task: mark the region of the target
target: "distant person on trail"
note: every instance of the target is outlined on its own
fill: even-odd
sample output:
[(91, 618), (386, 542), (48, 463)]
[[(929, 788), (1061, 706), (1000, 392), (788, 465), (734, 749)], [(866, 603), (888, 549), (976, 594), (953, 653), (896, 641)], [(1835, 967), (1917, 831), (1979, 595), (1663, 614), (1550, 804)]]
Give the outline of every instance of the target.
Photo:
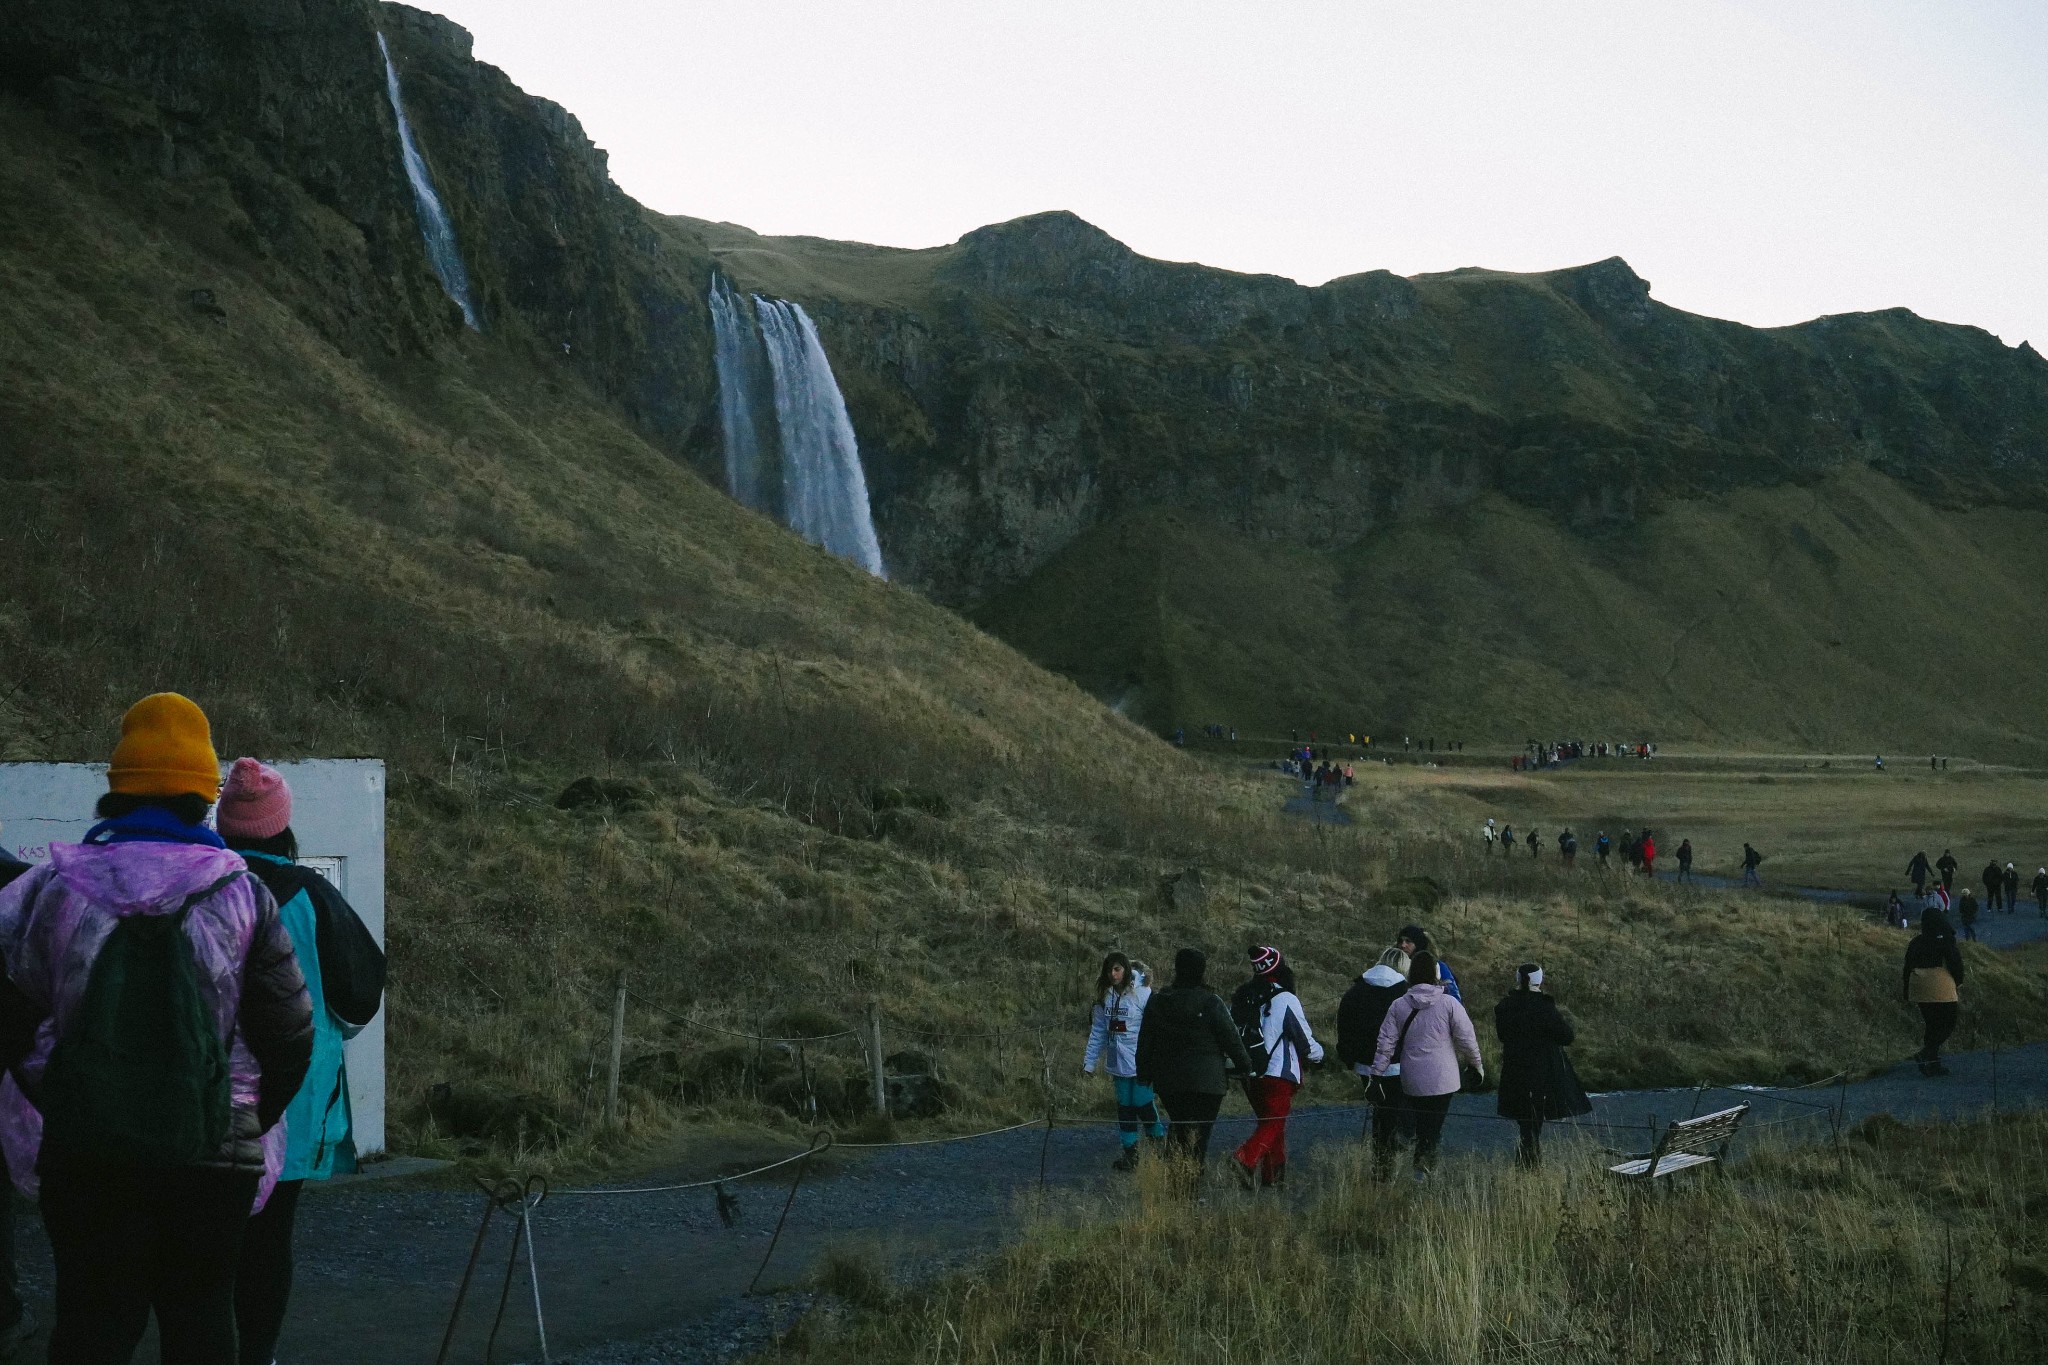
[(1956, 871), (1959, 865), (1950, 850), (1945, 849), (1942, 857), (1934, 864), (1940, 873), (1940, 883), (1944, 890), (1952, 890)]
[[(1923, 1019), (1923, 1046), (1915, 1058), (1923, 1075), (1935, 1076), (1948, 1074), (1940, 1059), (1940, 1049), (1955, 1030), (1959, 1013), (1959, 988), (1966, 974), (1953, 929), (1938, 910), (1923, 913), (1921, 932), (1910, 940), (1905, 953), (1902, 980), (1902, 997), (1917, 1006)], [(1965, 905), (1970, 905), (1969, 892), (1964, 892)]]
[(1517, 967), (1515, 988), (1507, 993), (1495, 1009), (1496, 1032), (1503, 1049), (1496, 1113), (1519, 1122), (1521, 1163), (1533, 1167), (1541, 1161), (1541, 1133), (1544, 1122), (1586, 1115), (1593, 1108), (1563, 1048), (1574, 1042), (1574, 1029), (1541, 988), (1545, 977), (1541, 965), (1531, 962)]
[(1632, 872), (1640, 872), (1640, 843), (1636, 836), (1624, 829), (1622, 840), (1623, 855)]
[(1913, 885), (1916, 897), (1923, 895), (1925, 884), (1932, 879), (1932, 867), (1924, 851), (1917, 851), (1906, 868), (1906, 875)]
[(1646, 827), (1640, 838), (1639, 849), (1642, 870), (1644, 875), (1655, 878), (1654, 866), (1657, 850), (1652, 831)]
[(1742, 866), (1743, 870), (1741, 884), (1744, 887), (1754, 886), (1761, 887), (1761, 881), (1759, 869), (1764, 856), (1745, 841)]
[(1413, 1124), (1406, 1112), (1398, 1080), (1398, 1063), (1388, 1067), (1388, 1074), (1376, 1078), (1372, 1073), (1380, 1027), (1391, 1004), (1406, 992), (1410, 956), (1398, 947), (1390, 948), (1347, 991), (1339, 1005), (1337, 1050), (1340, 1060), (1360, 1076), (1370, 1110), (1369, 1124), (1376, 1178), (1390, 1180), (1396, 1152), (1403, 1135), (1412, 1136)]
[(1393, 1065), (1400, 1065), (1399, 1079), (1407, 1107), (1414, 1111), (1416, 1128), (1414, 1167), (1417, 1181), (1427, 1178), (1435, 1166), (1442, 1131), (1452, 1098), (1461, 1088), (1460, 1063), (1473, 1068), (1483, 1080), (1484, 1067), (1473, 1026), (1461, 1002), (1448, 994), (1438, 979), (1436, 960), (1426, 951), (1412, 955), (1408, 991), (1390, 1006), (1377, 1038), (1373, 1075), (1385, 1076)]
[(1511, 856), (1518, 841), (1511, 824), (1503, 826), (1502, 836), (1504, 856)]
[(1482, 835), (1486, 848), (1486, 852), (1490, 855), (1493, 851), (1497, 835), (1495, 826), (1497, 822), (1492, 818), (1488, 818), (1483, 826)]
[(375, 1017), (381, 1005), (386, 966), (383, 951), (342, 894), (318, 872), (298, 865), (291, 790), (281, 773), (253, 759), (241, 757), (231, 766), (216, 808), (216, 827), (229, 848), (239, 854), (273, 896), (306, 981), (312, 1007), (313, 1049), (307, 1076), (286, 1108), (283, 1126), (286, 1143), (275, 1189), (244, 1231), (235, 1288), (240, 1358), (245, 1365), (270, 1365), (284, 1320), (293, 1280), (292, 1242), (297, 1204), (305, 1182), (355, 1170), (355, 1154), (343, 1046)]
[(1144, 1011), (1136, 1061), (1136, 1079), (1155, 1091), (1169, 1118), (1169, 1139), (1177, 1153), (1192, 1159), (1197, 1168), (1205, 1161), (1211, 1132), (1228, 1086), (1226, 1062), (1241, 1075), (1253, 1074), (1254, 1064), (1239, 1037), (1223, 999), (1205, 985), (1206, 956), (1195, 948), (1181, 948), (1175, 956), (1173, 985), (1152, 995)]
[(1567, 869), (1574, 867), (1578, 841), (1568, 826), (1558, 837), (1559, 851), (1563, 866)]
[(1234, 1164), (1244, 1187), (1283, 1185), (1286, 1162), (1285, 1131), (1293, 1097), (1303, 1083), (1305, 1065), (1321, 1063), (1325, 1052), (1310, 1030), (1302, 1004), (1294, 991), (1294, 974), (1276, 947), (1256, 946), (1250, 950), (1252, 976), (1232, 995), (1231, 1016), (1255, 1066), (1248, 1077), (1247, 1096), (1259, 1121), (1254, 1131), (1235, 1153)]
[(1428, 952), (1435, 960), (1437, 979), (1443, 984), (1446, 994), (1462, 1002), (1462, 992), (1457, 979), (1449, 964), (1436, 954), (1436, 948), (1431, 935), (1420, 926), (1411, 924), (1401, 928), (1396, 944), (1399, 949), (1412, 957), (1419, 953)]
[(1689, 838), (1683, 840), (1676, 853), (1678, 868), (1678, 882), (1689, 882), (1694, 853)]
[(2015, 864), (2009, 861), (2003, 871), (2003, 894), (2006, 913), (2016, 913), (2016, 901), (2019, 888), (2019, 876)]
[(2041, 917), (2048, 918), (2048, 866), (2039, 868), (2031, 886), (2037, 902), (2037, 910)]
[(1981, 875), (1981, 882), (1985, 890), (1984, 902), (1989, 913), (1997, 913), (2000, 908), (2001, 892), (2003, 885), (2003, 870), (1994, 860), (1987, 863)]
[(1974, 894), (1968, 887), (1962, 890), (1957, 906), (1958, 919), (1961, 925), (1961, 934), (1964, 939), (1976, 941), (1978, 937), (1976, 927), (1979, 915), (1979, 906)]
[[(221, 783), (206, 716), (184, 696), (160, 692), (135, 704), (124, 716), (94, 825), (80, 844), (54, 844), (49, 858), (0, 892), (0, 1066), (14, 1071), (43, 1120), (35, 1169), (57, 1277), (49, 1359), (59, 1362), (128, 1361), (154, 1311), (164, 1361), (232, 1365), (236, 1357), (235, 1273), (243, 1233), (285, 1137), (274, 1128), (305, 1077), (314, 1040), (310, 997), (273, 896), (204, 821)], [(28, 1153), (17, 1146), (8, 1159), (17, 1174), (27, 1169)], [(28, 1116), (16, 1113), (8, 1137), (18, 1141)]]
[(1136, 1080), (1137, 1053), (1145, 1009), (1153, 990), (1138, 980), (1128, 956), (1118, 951), (1105, 956), (1096, 984), (1100, 997), (1094, 1008), (1082, 1066), (1084, 1074), (1092, 1075), (1099, 1061), (1112, 1079), (1117, 1107), (1121, 1154), (1112, 1169), (1126, 1172), (1136, 1169), (1141, 1135), (1158, 1142), (1166, 1134), (1151, 1088)]
[(1526, 844), (1529, 849), (1532, 858), (1538, 857), (1540, 853), (1540, 847), (1538, 831), (1532, 826), (1526, 836)]
[(1602, 831), (1597, 834), (1595, 846), (1596, 854), (1603, 870), (1607, 868), (1612, 847), (1612, 840)]
[(1890, 926), (1907, 927), (1908, 923), (1904, 902), (1895, 888), (1889, 895), (1884, 912), (1886, 921)]

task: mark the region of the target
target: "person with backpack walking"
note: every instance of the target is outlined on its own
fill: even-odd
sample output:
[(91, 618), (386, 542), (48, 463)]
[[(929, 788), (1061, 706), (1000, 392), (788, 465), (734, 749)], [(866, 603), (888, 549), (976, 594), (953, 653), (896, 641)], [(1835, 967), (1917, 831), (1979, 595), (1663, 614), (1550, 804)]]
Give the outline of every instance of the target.
[(1595, 852), (1603, 871), (1608, 867), (1610, 855), (1612, 850), (1612, 840), (1601, 830), (1596, 837)]
[(1321, 1064), (1325, 1052), (1312, 1033), (1294, 986), (1294, 973), (1277, 948), (1256, 945), (1249, 950), (1252, 976), (1232, 995), (1231, 1016), (1253, 1064), (1248, 1076), (1247, 1095), (1259, 1123), (1234, 1155), (1235, 1166), (1245, 1188), (1283, 1184), (1286, 1163), (1285, 1134), (1293, 1097), (1303, 1082), (1305, 1064)]
[(1906, 869), (1906, 875), (1913, 885), (1916, 898), (1924, 895), (1924, 886), (1932, 877), (1933, 869), (1923, 849), (1915, 852)]
[(1376, 1172), (1381, 1180), (1391, 1178), (1394, 1157), (1403, 1134), (1412, 1135), (1412, 1124), (1405, 1111), (1398, 1079), (1398, 1063), (1391, 1065), (1386, 1076), (1372, 1075), (1380, 1025), (1393, 1002), (1406, 992), (1410, 955), (1398, 947), (1391, 947), (1349, 988), (1339, 1004), (1337, 1049), (1340, 1060), (1360, 1077), (1370, 1111), (1369, 1126)]
[(1519, 1123), (1519, 1159), (1526, 1167), (1541, 1164), (1541, 1131), (1545, 1121), (1576, 1117), (1591, 1112), (1591, 1105), (1564, 1049), (1574, 1041), (1575, 1031), (1543, 989), (1544, 974), (1540, 965), (1532, 962), (1517, 966), (1515, 988), (1506, 994), (1495, 1010), (1496, 1033), (1503, 1047), (1496, 1112)]
[(1903, 964), (1902, 997), (1917, 1007), (1923, 1019), (1923, 1046), (1915, 1058), (1923, 1075), (1935, 1076), (1948, 1074), (1940, 1059), (1940, 1049), (1954, 1031), (1959, 1017), (1959, 988), (1966, 974), (1953, 929), (1938, 909), (1923, 912), (1921, 932), (1908, 942)]
[(1578, 843), (1577, 838), (1568, 826), (1558, 837), (1560, 858), (1563, 866), (1568, 870), (1574, 867)]
[(1437, 961), (1428, 951), (1411, 954), (1408, 990), (1389, 1007), (1378, 1036), (1371, 1075), (1384, 1076), (1397, 1064), (1404, 1103), (1415, 1115), (1414, 1169), (1417, 1180), (1426, 1179), (1435, 1166), (1443, 1128), (1452, 1099), (1464, 1084), (1461, 1065), (1472, 1068), (1478, 1083), (1483, 1083), (1484, 1066), (1473, 1026), (1461, 1002), (1447, 993), (1437, 977)]
[(1190, 1158), (1198, 1168), (1206, 1159), (1209, 1141), (1228, 1083), (1226, 1065), (1245, 1077), (1256, 1071), (1222, 998), (1206, 985), (1206, 956), (1199, 949), (1183, 948), (1176, 953), (1172, 986), (1153, 992), (1145, 1008), (1137, 1050), (1135, 1079), (1154, 1090), (1169, 1119), (1168, 1138), (1176, 1153)]
[(1099, 1061), (1112, 1079), (1117, 1103), (1121, 1154), (1112, 1169), (1127, 1172), (1137, 1168), (1140, 1134), (1156, 1141), (1164, 1138), (1165, 1132), (1152, 1089), (1136, 1080), (1137, 1050), (1146, 1006), (1152, 994), (1150, 987), (1138, 980), (1128, 956), (1116, 951), (1105, 956), (1096, 984), (1101, 996), (1094, 1008), (1082, 1066), (1084, 1074), (1092, 1075)]
[(304, 1183), (354, 1171), (356, 1158), (343, 1045), (372, 1021), (381, 1005), (386, 965), (382, 948), (338, 890), (316, 871), (299, 865), (291, 789), (280, 772), (249, 757), (232, 764), (216, 807), (216, 827), (230, 850), (238, 852), (275, 900), (312, 1000), (313, 1046), (308, 1073), (284, 1112), (285, 1149), (275, 1188), (245, 1229), (235, 1293), (240, 1365), (271, 1365), (291, 1292), (294, 1271), (292, 1243), (297, 1205)]
[(236, 1365), (235, 1272), (244, 1230), (281, 1136), (274, 1128), (305, 1078), (313, 1048), (312, 1004), (272, 894), (202, 821), (219, 790), (219, 770), (205, 714), (186, 697), (165, 692), (138, 701), (124, 716), (95, 824), (80, 844), (53, 844), (50, 859), (0, 892), (0, 1065), (13, 1070), (43, 1119), (36, 1173), (55, 1267), (55, 1313), (48, 1358), (58, 1364), (128, 1361), (155, 1312), (163, 1359), (187, 1365)]
[(1746, 887), (1754, 886), (1761, 887), (1761, 878), (1758, 870), (1763, 859), (1763, 855), (1746, 841), (1743, 847), (1742, 877), (1741, 886)]

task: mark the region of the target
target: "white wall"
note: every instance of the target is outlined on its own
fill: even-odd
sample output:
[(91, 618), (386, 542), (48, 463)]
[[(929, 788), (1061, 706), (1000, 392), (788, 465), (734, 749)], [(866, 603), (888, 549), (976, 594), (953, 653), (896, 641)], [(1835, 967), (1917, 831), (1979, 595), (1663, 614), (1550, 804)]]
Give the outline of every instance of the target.
[[(294, 793), (293, 824), (303, 860), (335, 882), (381, 945), (385, 940), (385, 770), (381, 759), (332, 759), (277, 763)], [(28, 863), (45, 861), (50, 843), (77, 841), (94, 822), (92, 807), (106, 789), (105, 764), (0, 763), (0, 847)], [(360, 1155), (382, 1151), (385, 1143), (385, 1015), (382, 1011), (346, 1048), (355, 1141)]]

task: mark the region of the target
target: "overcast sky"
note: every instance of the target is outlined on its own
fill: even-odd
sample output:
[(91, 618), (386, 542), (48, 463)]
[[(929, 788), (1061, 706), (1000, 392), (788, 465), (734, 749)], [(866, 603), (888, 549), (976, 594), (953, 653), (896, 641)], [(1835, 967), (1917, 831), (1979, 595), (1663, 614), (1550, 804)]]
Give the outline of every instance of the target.
[(1376, 267), (1408, 274), (1472, 265), (1534, 271), (1622, 254), (1668, 304), (1766, 326), (1844, 311), (1900, 306), (2048, 349), (2048, 0), (1546, 0), (1542, 3), (1029, 0), (422, 0), (475, 33), (477, 56), (577, 113), (624, 189), (656, 209), (788, 232), (907, 246), (941, 245), (982, 224), (1051, 208), (1071, 209), (1147, 255), (1285, 275), (1309, 283)]

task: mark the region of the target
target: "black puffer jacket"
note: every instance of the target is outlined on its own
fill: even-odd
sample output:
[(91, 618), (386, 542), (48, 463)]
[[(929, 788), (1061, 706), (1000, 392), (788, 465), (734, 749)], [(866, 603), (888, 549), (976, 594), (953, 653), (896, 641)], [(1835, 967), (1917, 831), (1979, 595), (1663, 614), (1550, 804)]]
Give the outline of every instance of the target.
[(1408, 982), (1395, 969), (1375, 966), (1355, 981), (1339, 1002), (1337, 1052), (1343, 1064), (1349, 1068), (1370, 1067), (1375, 1058), (1379, 1030), (1390, 1006), (1407, 991)]
[(1225, 1067), (1226, 1058), (1245, 1076), (1254, 1072), (1251, 1058), (1238, 1035), (1223, 999), (1205, 985), (1176, 986), (1153, 993), (1143, 1015), (1136, 1061), (1136, 1079), (1163, 1093), (1225, 1094), (1229, 1088)]
[(1534, 989), (1512, 991), (1496, 1006), (1495, 1021), (1503, 1055), (1496, 1112), (1516, 1120), (1559, 1119), (1590, 1113), (1592, 1107), (1564, 1050), (1576, 1035), (1551, 998)]

